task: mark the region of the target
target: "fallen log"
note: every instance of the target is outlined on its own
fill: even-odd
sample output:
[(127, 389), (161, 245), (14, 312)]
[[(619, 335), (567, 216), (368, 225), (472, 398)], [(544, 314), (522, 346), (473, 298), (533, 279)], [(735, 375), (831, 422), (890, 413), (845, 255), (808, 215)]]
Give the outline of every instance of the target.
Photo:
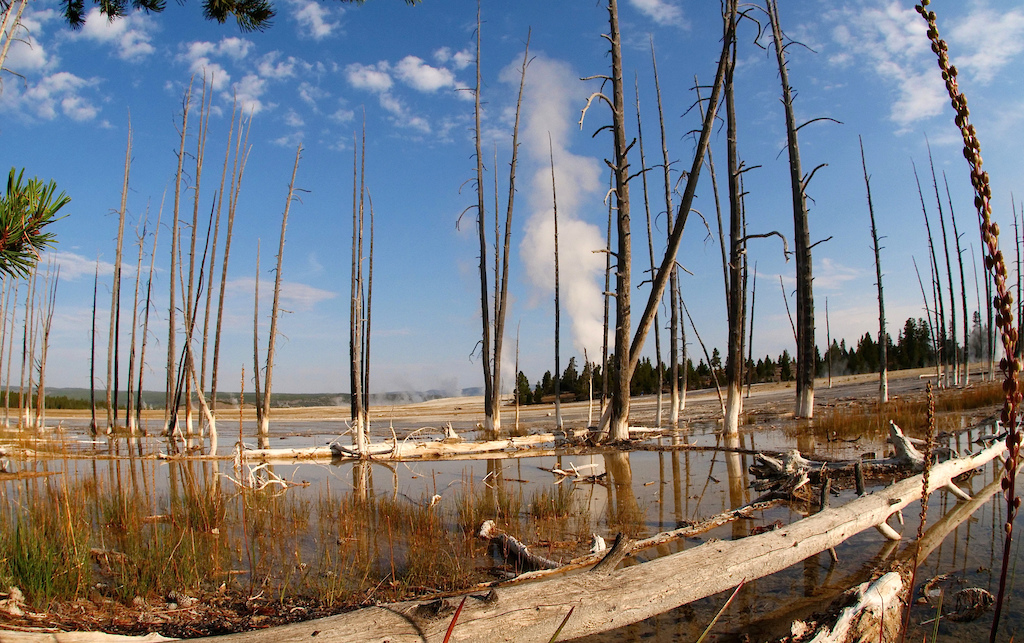
[(561, 564), (557, 562), (530, 552), (525, 544), (514, 537), (499, 530), (493, 520), (487, 520), (482, 523), (477, 532), (477, 537), (488, 541), (497, 547), (499, 552), (505, 560), (511, 563), (518, 570), (557, 569)]
[[(621, 568), (606, 574), (573, 574), (552, 579), (539, 586), (524, 583), (496, 589), (487, 596), (471, 596), (452, 634), (452, 641), (547, 641), (571, 607), (575, 610), (561, 634), (566, 639), (618, 628), (665, 612), (686, 603), (735, 587), (742, 579), (753, 580), (781, 570), (801, 560), (835, 546), (855, 534), (881, 523), (922, 496), (922, 476), (914, 476), (883, 490), (858, 498), (840, 507), (832, 507), (780, 529), (734, 541), (715, 541), (641, 564)], [(225, 642), (250, 643), (308, 641), (315, 631), (319, 642), (338, 643), (345, 641), (441, 641), (451, 618), (431, 617), (418, 612), (419, 602), (410, 601), (363, 609), (337, 616), (260, 631), (223, 636)], [(976, 468), (1001, 455), (1005, 446), (998, 444), (975, 455), (934, 465), (930, 473), (928, 492), (943, 487), (952, 477)]]

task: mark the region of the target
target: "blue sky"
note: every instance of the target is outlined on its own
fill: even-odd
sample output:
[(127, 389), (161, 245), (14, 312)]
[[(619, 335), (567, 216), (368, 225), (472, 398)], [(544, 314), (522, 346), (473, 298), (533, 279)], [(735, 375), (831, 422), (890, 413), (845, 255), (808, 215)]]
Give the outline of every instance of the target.
[[(349, 5), (311, 0), (278, 0), (275, 24), (264, 33), (241, 33), (236, 26), (205, 22), (197, 2), (170, 3), (161, 15), (134, 14), (111, 24), (93, 13), (77, 33), (62, 24), (55, 1), (31, 0), (6, 65), (0, 97), (0, 165), (57, 182), (71, 197), (52, 257), (62, 267), (46, 382), (53, 386), (87, 386), (92, 272), (100, 260), (101, 304), (108, 305), (129, 118), (134, 137), (128, 205), (130, 230), (148, 213), (151, 232), (165, 192), (147, 369), (148, 389), (163, 381), (172, 187), (184, 90), (206, 76), (212, 105), (199, 211), (209, 212), (219, 180), (234, 96), (253, 117), (231, 258), (221, 388), (237, 389), (243, 365), (250, 376), (256, 243), (262, 243), (261, 285), (268, 288), (296, 146), (303, 148), (285, 247), (283, 309), (274, 382), (276, 392), (347, 391), (348, 258), (350, 253), (353, 138), (367, 119), (367, 177), (376, 216), (372, 373), (374, 390), (477, 387), (481, 381), (479, 359), (471, 356), (479, 336), (478, 241), (470, 218), (455, 226), (461, 212), (473, 203), (472, 95), (476, 2), (427, 0), (412, 8), (396, 0)], [(871, 0), (850, 4), (806, 0), (781, 6), (785, 32), (809, 48), (789, 48), (798, 119), (832, 118), (800, 130), (804, 171), (826, 162), (810, 184), (812, 242), (831, 237), (813, 250), (818, 344), (825, 345), (825, 298), (833, 337), (855, 338), (878, 329), (873, 258), (857, 136), (863, 135), (883, 248), (887, 311), (893, 336), (907, 317), (924, 315), (912, 260), (927, 265), (927, 244), (910, 161), (919, 166), (930, 216), (936, 217), (924, 137), (930, 140), (938, 172), (947, 172), (963, 240), (979, 254), (976, 220), (959, 139), (920, 17), (909, 1)], [(604, 256), (592, 252), (604, 246), (609, 135), (593, 131), (611, 121), (607, 109), (595, 105), (580, 128), (580, 110), (599, 83), (579, 78), (608, 72), (606, 11), (599, 2), (483, 2), (483, 119), (488, 215), (493, 216), (495, 166), (503, 212), (520, 60), (528, 32), (532, 40), (523, 117), (505, 372), (510, 383), (518, 332), (520, 366), (534, 381), (553, 365), (551, 202), (548, 135), (552, 140), (557, 174), (563, 302), (563, 356), (599, 355)], [(1024, 87), (1024, 7), (1018, 2), (933, 2), (971, 106), (1003, 231), (1012, 230), (1011, 190), (1024, 195)], [(712, 81), (721, 32), (718, 3), (677, 0), (623, 0), (620, 7), (630, 125), (635, 136), (634, 77), (639, 85), (647, 164), (661, 162), (649, 42), (657, 51), (673, 177), (691, 164), (695, 75), (703, 85)], [(793, 233), (784, 123), (774, 56), (757, 45), (753, 21), (743, 25), (736, 82), (740, 153), (751, 170), (745, 174), (749, 231)], [(724, 348), (727, 324), (717, 239), (692, 215), (680, 253), (683, 292), (705, 344)], [(793, 267), (775, 238), (753, 241), (748, 253), (758, 269), (754, 357), (795, 349), (779, 286), (780, 274), (792, 304)], [(636, 300), (645, 300), (646, 226), (639, 178), (632, 187)], [(123, 306), (130, 311), (137, 248), (133, 231), (125, 245)], [(653, 224), (659, 239), (665, 234), (660, 171), (650, 173)], [(694, 205), (717, 234), (711, 185), (704, 175)], [(264, 287), (260, 306), (264, 347), (271, 293)], [(724, 130), (711, 141), (724, 168)], [(99, 346), (106, 347), (106, 318), (101, 313)], [(182, 216), (190, 220), (193, 194), (189, 190)], [(186, 145), (195, 150), (194, 116)], [(969, 306), (976, 308), (971, 268)], [(692, 358), (700, 352), (690, 331)]]

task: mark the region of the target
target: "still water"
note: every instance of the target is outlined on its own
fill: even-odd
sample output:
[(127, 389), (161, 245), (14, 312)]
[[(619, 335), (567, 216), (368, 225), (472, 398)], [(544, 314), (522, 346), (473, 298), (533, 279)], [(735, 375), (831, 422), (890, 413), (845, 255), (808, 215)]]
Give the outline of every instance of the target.
[[(749, 471), (754, 451), (798, 447), (804, 455), (847, 460), (886, 450), (880, 436), (816, 436), (806, 426), (747, 425), (734, 449), (725, 451), (716, 424), (699, 425), (648, 441), (644, 449), (629, 452), (590, 450), (529, 457), (363, 464), (349, 462), (281, 463), (236, 469), (230, 461), (168, 461), (154, 457), (167, 443), (157, 438), (90, 438), (84, 422), (67, 420), (59, 431), (35, 438), (0, 433), (0, 442), (34, 450), (35, 456), (10, 458), (9, 473), (0, 483), (0, 512), (6, 525), (41, 523), (52, 513), (84, 526), (70, 547), (89, 551), (87, 576), (79, 581), (127, 604), (137, 595), (226, 590), (272, 597), (311, 595), (329, 603), (387, 601), (408, 593), (448, 591), (499, 578), (514, 571), (472, 534), (483, 519), (492, 519), (539, 554), (564, 562), (588, 552), (594, 534), (610, 541), (620, 532), (637, 539), (748, 504), (757, 497)], [(904, 511), (904, 543), (893, 544), (871, 528), (837, 547), (838, 563), (826, 551), (778, 574), (747, 583), (713, 630), (715, 641), (767, 640), (788, 634), (792, 623), (824, 608), (833, 597), (863, 581), (913, 539), (920, 519), (916, 503)], [(1002, 544), (1003, 503), (999, 494), (958, 527), (919, 568), (919, 584), (944, 573), (951, 592), (970, 585), (996, 591)], [(695, 641), (729, 596), (723, 593), (619, 630), (584, 639), (588, 641)], [(639, 553), (629, 564), (693, 547), (711, 539), (739, 539), (778, 521), (787, 524), (816, 510), (810, 501), (783, 504), (700, 535)], [(274, 424), (271, 448), (323, 446), (335, 439), (336, 422), (300, 421)], [(938, 641), (983, 640), (987, 635), (990, 613), (973, 623), (939, 622)], [(956, 418), (949, 446), (965, 452), (989, 427), (967, 428), (975, 418)], [(935, 605), (914, 606), (908, 641), (931, 635)], [(1021, 592), (1013, 589), (1004, 613), (1003, 641), (1021, 627)], [(927, 524), (935, 524), (957, 501), (941, 491), (931, 496)], [(995, 463), (960, 485), (973, 496), (997, 478)], [(853, 489), (836, 489), (831, 501), (835, 506), (855, 498)], [(252, 436), (254, 427), (245, 422), (240, 432)], [(557, 475), (551, 469), (579, 472), (573, 476)]]

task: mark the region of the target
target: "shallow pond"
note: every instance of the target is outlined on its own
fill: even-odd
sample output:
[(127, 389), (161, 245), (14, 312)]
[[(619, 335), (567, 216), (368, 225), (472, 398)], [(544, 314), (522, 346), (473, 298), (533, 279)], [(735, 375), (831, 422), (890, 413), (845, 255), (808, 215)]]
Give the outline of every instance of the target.
[[(231, 590), (266, 601), (305, 595), (330, 604), (388, 601), (405, 594), (453, 590), (515, 572), (473, 533), (483, 519), (492, 519), (539, 554), (562, 562), (588, 552), (594, 534), (611, 541), (619, 532), (638, 539), (747, 504), (758, 495), (750, 486), (751, 450), (793, 448), (824, 458), (847, 459), (886, 450), (879, 435), (844, 436), (754, 419), (726, 452), (715, 424), (699, 425), (649, 441), (643, 449), (628, 452), (592, 450), (526, 457), (371, 464), (347, 462), (284, 464), (235, 468), (230, 461), (167, 461), (151, 457), (167, 445), (157, 438), (90, 439), (84, 421), (63, 421), (61, 430), (38, 438), (0, 433), (0, 442), (63, 455), (10, 460), (13, 473), (0, 483), (0, 544), (9, 555), (0, 564), (0, 583), (15, 565), (38, 580), (26, 593), (36, 607), (66, 591), (130, 604), (137, 595), (156, 603), (171, 592), (204, 593)], [(870, 529), (837, 547), (838, 563), (825, 552), (772, 576), (747, 583), (713, 630), (715, 640), (763, 640), (787, 634), (792, 622), (826, 606), (830, 598), (869, 578), (872, 570), (901, 549)], [(1004, 505), (998, 495), (955, 530), (919, 569), (919, 583), (941, 574), (954, 574), (951, 592), (961, 585), (997, 589)], [(728, 597), (721, 594), (587, 641), (694, 641)], [(639, 553), (626, 564), (692, 547), (713, 538), (738, 539), (776, 521), (789, 523), (816, 509), (809, 502), (784, 504), (697, 536)], [(323, 446), (335, 439), (336, 422), (299, 421), (274, 423), (270, 440), (272, 448)], [(971, 624), (940, 622), (938, 640), (982, 640), (992, 617), (988, 615)], [(1021, 626), (1021, 592), (1015, 588), (1003, 613), (1005, 640)], [(931, 631), (935, 606), (916, 605), (908, 641)], [(956, 501), (946, 493), (932, 495), (927, 522), (934, 524)], [(973, 495), (994, 480), (994, 463), (961, 485)], [(986, 427), (955, 433), (949, 444), (965, 452)], [(905, 542), (917, 531), (919, 509), (917, 503), (905, 510)], [(856, 496), (852, 489), (836, 489), (831, 503), (840, 505)], [(968, 427), (975, 417), (946, 417), (948, 428)], [(579, 476), (560, 476), (550, 470), (577, 471)], [(255, 427), (244, 422), (241, 432), (252, 436)]]

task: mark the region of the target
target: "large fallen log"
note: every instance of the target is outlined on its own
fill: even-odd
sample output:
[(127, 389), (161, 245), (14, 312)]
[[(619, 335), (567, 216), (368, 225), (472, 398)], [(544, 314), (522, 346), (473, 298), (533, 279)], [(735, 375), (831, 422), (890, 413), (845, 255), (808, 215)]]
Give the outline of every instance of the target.
[[(760, 578), (835, 546), (855, 534), (886, 521), (888, 517), (921, 497), (922, 476), (915, 476), (836, 508), (829, 508), (783, 528), (734, 541), (715, 541), (648, 562), (603, 573), (562, 576), (539, 584), (530, 583), (498, 588), (486, 596), (472, 596), (466, 604), (450, 638), (454, 641), (548, 641), (570, 608), (575, 610), (561, 634), (566, 639), (618, 628), (668, 611), (683, 604), (735, 587), (740, 581)], [(367, 641), (441, 641), (451, 620), (451, 612), (434, 607), (424, 611), (421, 602), (412, 601), (356, 610), (351, 613), (260, 631), (228, 635), (222, 640), (249, 643), (308, 641), (315, 632), (319, 643)], [(928, 492), (944, 487), (953, 477), (987, 463), (1001, 454), (1005, 447), (998, 443), (978, 454), (937, 464), (930, 471)]]

